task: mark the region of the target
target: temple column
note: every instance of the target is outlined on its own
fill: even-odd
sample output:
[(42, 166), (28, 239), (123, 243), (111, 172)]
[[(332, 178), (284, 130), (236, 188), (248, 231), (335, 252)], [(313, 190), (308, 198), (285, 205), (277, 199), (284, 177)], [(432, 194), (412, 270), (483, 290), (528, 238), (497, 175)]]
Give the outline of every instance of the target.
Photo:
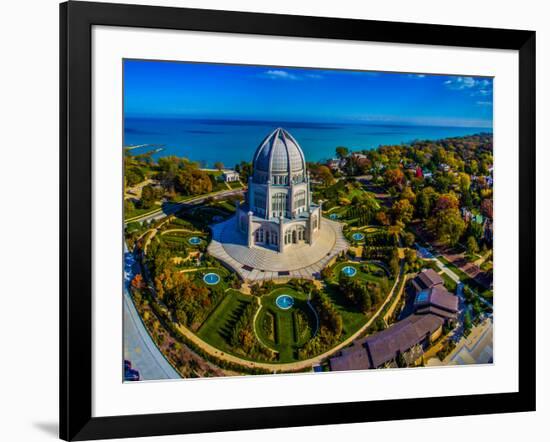
[(294, 197), (293, 192), (294, 194), (294, 188), (292, 180), (292, 176), (288, 177), (291, 181), (289, 189), (289, 193), (287, 196), (289, 205), (289, 209), (290, 217), (292, 220), (294, 217)]
[(254, 212), (250, 211), (248, 213), (248, 247), (250, 248), (252, 247), (254, 243), (253, 238), (253, 223), (252, 221), (253, 213)]
[(270, 219), (272, 216), (272, 210), (271, 189), (271, 183), (272, 183), (271, 179), (268, 179), (267, 183), (266, 196), (266, 219)]
[(311, 246), (313, 243), (313, 236), (314, 232), (312, 218), (313, 213), (312, 212), (311, 207), (307, 210), (309, 210), (308, 227), (308, 235), (309, 245)]
[(280, 253), (282, 253), (284, 249), (284, 220), (283, 216), (279, 216), (279, 238), (278, 249)]
[(306, 180), (306, 203), (308, 208), (308, 210), (311, 205), (311, 201), (310, 182), (310, 173), (308, 170)]

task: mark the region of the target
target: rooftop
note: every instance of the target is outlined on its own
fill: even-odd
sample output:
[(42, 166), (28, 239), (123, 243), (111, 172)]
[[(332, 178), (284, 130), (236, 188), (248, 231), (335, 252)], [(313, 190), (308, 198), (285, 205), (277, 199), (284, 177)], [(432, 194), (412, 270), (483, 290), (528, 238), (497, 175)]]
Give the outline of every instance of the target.
[(442, 285), (444, 281), (440, 275), (433, 269), (429, 268), (430, 269), (425, 269), (418, 273), (418, 274), (413, 280), (413, 284), (417, 290), (424, 290), (429, 289), (437, 285)]
[(444, 319), (437, 315), (428, 313), (426, 314), (414, 314), (376, 334), (354, 342), (352, 346), (343, 350), (340, 355), (329, 359), (332, 371), (365, 369), (376, 368), (396, 358), (399, 353), (404, 353), (421, 342), (443, 325)]
[(306, 167), (305, 157), (302, 150), (295, 139), (285, 130), (281, 128), (278, 128), (264, 139), (255, 152), (253, 159), (253, 167), (255, 171), (265, 172), (270, 174), (275, 173), (277, 174), (284, 173), (289, 175), (298, 172), (305, 173)]

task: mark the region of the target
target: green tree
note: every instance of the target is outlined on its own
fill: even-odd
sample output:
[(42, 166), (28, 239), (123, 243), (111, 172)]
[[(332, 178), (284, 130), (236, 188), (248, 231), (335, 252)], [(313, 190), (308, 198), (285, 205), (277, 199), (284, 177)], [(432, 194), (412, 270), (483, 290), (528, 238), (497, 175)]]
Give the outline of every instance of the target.
[(469, 170), (472, 175), (477, 175), (479, 169), (478, 166), (478, 161), (474, 160), (471, 160), (469, 164)]
[(467, 309), (465, 313), (463, 323), (465, 332), (466, 331), (470, 331), (472, 327), (472, 321), (471, 314), (469, 309)]
[(483, 225), (478, 223), (474, 221), (470, 221), (468, 224), (467, 234), (471, 237), (478, 241), (482, 239), (484, 231), (483, 226)]
[(467, 239), (466, 246), (468, 250), (468, 252), (472, 254), (476, 254), (479, 250), (479, 246), (474, 236), (469, 236)]
[(338, 146), (337, 148), (336, 146), (336, 154), (339, 159), (343, 159), (347, 157), (349, 153), (349, 149), (346, 147), (342, 146)]
[(239, 173), (240, 177), (240, 179), (243, 183), (247, 183), (249, 178), (252, 174), (253, 171), (252, 164), (253, 163), (242, 161), (240, 163), (235, 166), (235, 171)]
[(465, 223), (460, 215), (460, 211), (456, 208), (449, 208), (438, 211), (432, 218), (428, 219), (427, 224), (428, 228), (436, 235), (437, 240), (447, 245), (453, 246), (457, 244), (464, 232), (466, 227)]
[(334, 177), (332, 173), (328, 167), (324, 165), (322, 165), (317, 168), (316, 172), (319, 179), (323, 184), (326, 187), (331, 186), (335, 181)]
[(442, 211), (449, 209), (458, 209), (459, 205), (458, 199), (454, 193), (446, 193), (440, 195), (435, 204), (434, 210), (437, 212)]
[(144, 181), (145, 177), (141, 168), (137, 167), (130, 167), (125, 169), (125, 178), (127, 185), (132, 186), (133, 186), (143, 181)]
[(402, 235), (403, 245), (407, 247), (411, 247), (414, 245), (415, 239), (415, 235), (411, 232), (404, 232)]
[(395, 220), (407, 224), (411, 221), (413, 216), (414, 208), (410, 202), (406, 199), (402, 199), (395, 202), (392, 207), (392, 213)]
[(142, 188), (142, 192), (140, 202), (140, 207), (146, 209), (153, 207), (155, 203), (162, 195), (162, 190), (151, 185), (147, 185)]
[(410, 186), (406, 186), (403, 190), (400, 197), (401, 199), (405, 199), (409, 201), (412, 204), (414, 204), (416, 199), (416, 195), (415, 194), (412, 190)]
[(224, 163), (220, 161), (218, 161), (214, 163), (214, 168), (218, 170), (218, 171), (222, 171), (224, 168)]
[(177, 191), (185, 195), (198, 195), (211, 192), (213, 187), (211, 179), (207, 173), (199, 169), (191, 170), (184, 169), (177, 172), (174, 182)]
[(463, 194), (470, 191), (469, 190), (471, 185), (471, 180), (469, 175), (465, 173), (459, 173), (458, 177), (459, 185), (460, 190)]
[(399, 268), (400, 270), (399, 261), (399, 257), (398, 252), (396, 248), (395, 247), (392, 251), (391, 256), (389, 261), (389, 265), (392, 275), (396, 278), (399, 273)]
[(390, 169), (386, 170), (385, 175), (385, 180), (387, 185), (390, 186), (397, 186), (401, 185), (404, 181), (404, 175), (401, 169), (399, 168), (392, 168), (394, 169)]
[(439, 196), (435, 190), (431, 187), (426, 187), (417, 193), (416, 200), (416, 205), (417, 215), (421, 218), (426, 219), (430, 214)]

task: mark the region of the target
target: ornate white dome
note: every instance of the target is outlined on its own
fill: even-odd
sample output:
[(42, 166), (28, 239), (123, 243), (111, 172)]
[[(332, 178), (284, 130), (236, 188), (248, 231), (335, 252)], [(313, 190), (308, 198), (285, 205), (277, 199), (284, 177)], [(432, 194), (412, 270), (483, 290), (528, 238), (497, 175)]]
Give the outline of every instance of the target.
[(270, 176), (274, 174), (278, 175), (285, 174), (289, 176), (298, 175), (305, 176), (306, 166), (305, 157), (297, 142), (288, 132), (281, 128), (277, 128), (268, 136), (263, 141), (259, 146), (256, 151), (253, 158), (253, 167), (254, 171), (262, 172)]

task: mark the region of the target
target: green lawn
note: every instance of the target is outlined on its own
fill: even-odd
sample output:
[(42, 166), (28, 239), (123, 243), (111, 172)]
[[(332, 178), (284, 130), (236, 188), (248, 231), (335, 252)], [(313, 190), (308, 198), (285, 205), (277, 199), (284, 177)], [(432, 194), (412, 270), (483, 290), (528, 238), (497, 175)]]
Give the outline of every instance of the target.
[[(341, 315), (343, 320), (344, 327), (342, 339), (344, 339), (359, 329), (370, 317), (360, 311), (346, 299), (337, 288), (337, 284), (338, 278), (341, 273), (343, 267), (348, 266), (352, 266), (358, 271), (354, 278), (358, 278), (370, 282), (380, 283), (384, 276), (388, 276), (383, 268), (376, 264), (371, 262), (364, 263), (346, 262), (340, 262), (334, 268), (334, 276), (331, 282), (327, 287), (327, 293), (336, 308)], [(388, 278), (388, 285), (391, 287), (394, 281)], [(388, 295), (385, 293), (384, 298)]]
[(221, 301), (199, 329), (197, 334), (202, 339), (223, 351), (231, 352), (231, 347), (229, 342), (231, 331), (233, 326), (249, 303), (254, 301), (253, 297), (242, 294), (235, 290), (228, 290)]
[[(172, 231), (168, 230), (165, 234), (164, 231), (160, 236), (162, 240), (168, 243), (173, 243), (184, 244), (188, 249), (193, 250), (197, 249), (202, 246), (206, 245), (208, 241), (208, 235), (205, 233), (193, 233), (181, 231)], [(201, 243), (197, 244), (193, 244), (188, 241), (193, 237), (197, 237), (201, 239)]]
[[(211, 288), (215, 287), (223, 290), (228, 289), (226, 279), (229, 275), (229, 271), (222, 267), (212, 267), (202, 268), (202, 267), (195, 272), (190, 272), (191, 274), (200, 285), (204, 285), (208, 288)], [(208, 273), (214, 273), (218, 274), (221, 278), (221, 280), (218, 284), (214, 286), (206, 284), (203, 280), (204, 275)]]
[(444, 281), (444, 284), (448, 291), (452, 292), (450, 293), (455, 293), (456, 291), (457, 283), (453, 280), (444, 272), (440, 275)]
[(343, 323), (343, 332), (341, 338), (341, 340), (345, 339), (359, 329), (369, 318), (348, 302), (337, 289), (337, 287), (333, 285), (328, 285), (326, 292), (336, 309), (342, 317)]
[(367, 281), (371, 282), (380, 283), (383, 278), (388, 276), (386, 272), (383, 268), (376, 264), (371, 262), (361, 263), (344, 261), (344, 262), (339, 263), (333, 268), (334, 276), (334, 282), (336, 282), (341, 273), (343, 268), (347, 266), (353, 267), (357, 270), (357, 274), (353, 278), (358, 278)]

